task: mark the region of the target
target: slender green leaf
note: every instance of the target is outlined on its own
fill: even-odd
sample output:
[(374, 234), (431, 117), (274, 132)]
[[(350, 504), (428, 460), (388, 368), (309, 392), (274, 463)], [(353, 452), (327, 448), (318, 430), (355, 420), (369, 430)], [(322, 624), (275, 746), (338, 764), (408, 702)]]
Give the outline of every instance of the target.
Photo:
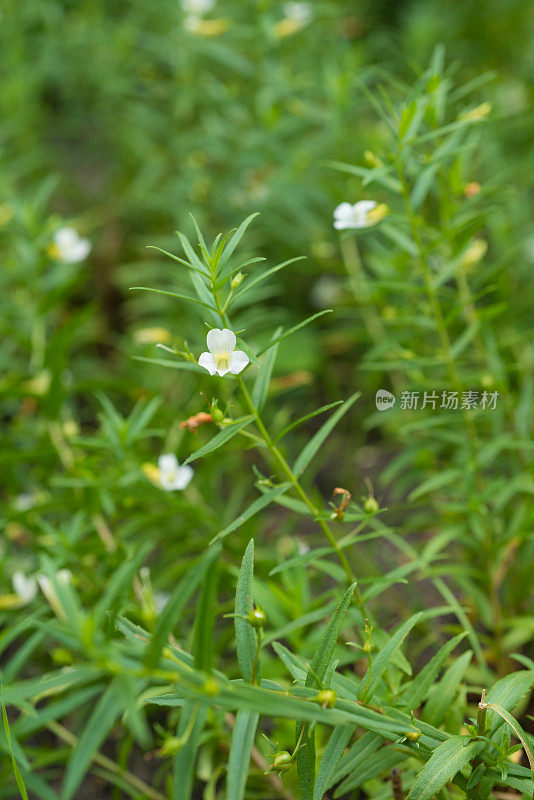
[(212, 304), (209, 303), (190, 296), (175, 292), (147, 287), (136, 286), (130, 287), (130, 291), (141, 290), (164, 295), (187, 301), (207, 308), (211, 311), (217, 312), (216, 311)]
[(294, 464), (293, 471), (298, 478), (301, 475), (310, 463), (317, 452), (321, 447), (338, 422), (352, 406), (360, 396), (361, 392), (357, 392), (344, 402), (321, 427), (303, 449)]
[(392, 747), (383, 747), (371, 755), (339, 785), (334, 793), (334, 798), (345, 796), (371, 779), (379, 777), (385, 773), (388, 775), (392, 767), (406, 759), (406, 755)]
[(368, 670), (361, 682), (358, 694), (358, 699), (365, 701), (371, 700), (386, 669), (392, 662), (397, 652), (402, 645), (407, 635), (422, 617), (422, 612), (418, 612), (397, 628), (396, 632), (373, 660), (372, 665), (372, 669)]
[(224, 538), (231, 533), (264, 508), (268, 506), (288, 490), (291, 486), (290, 482), (285, 482), (274, 487), (268, 490), (259, 497), (232, 522), (216, 535), (210, 542), (210, 545)]
[(16, 783), (23, 800), (28, 800), (28, 794), (19, 768), (13, 751), (12, 743), (8, 719), (5, 705), (2, 701), (2, 712), (4, 729), (6, 737), (11, 758), (12, 767)]
[(282, 439), (289, 432), (310, 419), (321, 414), (330, 409), (342, 404), (343, 401), (335, 401), (335, 402), (324, 405), (318, 409), (298, 419), (290, 424), (277, 435), (273, 441), (276, 443)]
[(270, 341), (270, 343), (260, 350), (257, 354), (258, 358), (281, 341), (325, 314), (332, 313), (332, 309), (326, 309), (307, 318), (306, 319)]
[(108, 735), (114, 723), (121, 711), (120, 693), (115, 682), (112, 682), (101, 697), (92, 712), (80, 738), (73, 750), (65, 771), (61, 794), (61, 800), (71, 800), (74, 796), (84, 777), (91, 763), (93, 756)]
[(424, 709), (423, 716), (424, 720), (438, 726), (442, 724), (452, 704), (457, 693), (465, 672), (469, 665), (472, 657), (472, 651), (467, 651), (456, 659), (449, 667), (440, 681), (434, 685)]
[(185, 606), (204, 577), (211, 563), (219, 554), (218, 548), (209, 548), (195, 564), (191, 566), (175, 588), (165, 608), (157, 620), (154, 633), (146, 652), (146, 664), (151, 667), (156, 665), (160, 657), (161, 652), (167, 640), (168, 635), (180, 617)]
[(229, 305), (230, 307), (242, 296), (257, 285), (267, 279), (273, 274), (295, 262), (303, 259), (306, 257), (301, 256), (289, 259), (266, 270), (257, 275), (251, 280), (245, 281), (242, 288), (237, 291), (234, 296)]
[(400, 699), (403, 705), (408, 711), (417, 708), (423, 700), (424, 700), (448, 657), (454, 648), (467, 636), (467, 632), (464, 632), (451, 639), (444, 645), (440, 649), (403, 692)]
[[(279, 346), (279, 342), (268, 351), (266, 356), (261, 364), (252, 392), (252, 399), (255, 406), (259, 412), (265, 404), (268, 394), (270, 382)], [(273, 338), (276, 339), (280, 334), (283, 328), (278, 328), (275, 332)]]
[(186, 460), (184, 464), (190, 463), (216, 450), (232, 438), (251, 423), (254, 418), (251, 414), (221, 429), (208, 443), (192, 453)]
[(319, 767), (316, 778), (313, 798), (316, 800), (322, 800), (325, 793), (330, 786), (336, 768), (350, 740), (356, 729), (356, 726), (336, 726), (332, 732), (327, 745), (324, 751)]
[(453, 736), (437, 747), (418, 775), (408, 795), (407, 800), (429, 800), (443, 788), (455, 775), (466, 767), (469, 763), (485, 746), (485, 742), (475, 741), (468, 743), (468, 738), (464, 736)]
[(244, 796), (249, 769), (250, 758), (260, 714), (245, 710), (241, 710), (236, 714), (229, 755), (227, 771), (227, 785), (226, 794), (227, 800), (243, 800)]
[(258, 216), (259, 212), (255, 212), (248, 216), (241, 224), (237, 230), (225, 246), (219, 261), (219, 267), (223, 267), (232, 254), (251, 222)]
[(191, 800), (193, 789), (195, 767), (199, 749), (199, 740), (207, 719), (209, 709), (191, 701), (187, 701), (181, 712), (177, 733), (177, 737), (184, 737), (188, 733), (187, 739), (173, 759), (173, 800)]
[[(495, 683), (486, 694), (486, 701), (501, 706), (507, 711), (513, 711), (525, 695), (534, 685), (534, 670), (520, 670), (506, 676)], [(502, 725), (503, 721), (495, 711), (488, 710), (487, 715), (487, 723), (488, 735), (493, 735)]]
[[(245, 681), (252, 682), (258, 643), (257, 635), (253, 627), (247, 620), (242, 618), (253, 612), (252, 585), (254, 566), (254, 540), (251, 539), (244, 554), (242, 561), (236, 588), (235, 607), (235, 617), (234, 622), (235, 628), (237, 656), (240, 670)], [(259, 674), (255, 677), (259, 678)]]
[[(199, 599), (197, 603), (194, 631), (194, 643), (193, 650), (195, 658), (195, 668), (210, 673), (213, 665), (213, 635), (216, 613), (217, 594), (219, 577), (220, 558), (218, 554), (209, 565), (203, 583)], [(220, 554), (220, 546), (214, 545), (218, 549)]]
[(196, 266), (194, 266), (189, 262), (161, 248), (154, 246), (148, 245), (148, 249), (153, 249), (167, 256), (188, 268), (198, 272), (209, 280), (210, 276), (206, 269), (201, 269)]
[(380, 735), (370, 732), (366, 732), (354, 743), (346, 754), (341, 759), (332, 780), (327, 788), (334, 784), (339, 782), (343, 777), (360, 769), (367, 761), (372, 754), (380, 747), (384, 740)]
[[(353, 597), (356, 586), (354, 582), (346, 591), (333, 614), (322, 636), (311, 663), (305, 682), (305, 686), (319, 689), (328, 669), (345, 617)], [(297, 763), (302, 800), (313, 800), (315, 789), (315, 731), (311, 730), (307, 722), (298, 722), (296, 733), (297, 742), (301, 734), (304, 743), (297, 755)]]

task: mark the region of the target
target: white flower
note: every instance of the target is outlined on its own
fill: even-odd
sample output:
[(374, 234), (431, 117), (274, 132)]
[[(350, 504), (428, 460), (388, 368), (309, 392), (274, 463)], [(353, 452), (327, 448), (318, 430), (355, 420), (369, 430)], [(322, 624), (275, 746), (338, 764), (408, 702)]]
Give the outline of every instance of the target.
[(287, 18), (294, 20), (302, 25), (309, 23), (313, 17), (311, 5), (307, 2), (289, 2), (284, 5), (284, 13)]
[(170, 598), (170, 594), (166, 592), (156, 592), (154, 595), (154, 605), (155, 609), (158, 614), (162, 612), (168, 604)]
[[(51, 579), (46, 575), (38, 575), (37, 581), (48, 602), (58, 617), (63, 620), (67, 620), (67, 614), (59, 599), (56, 589)], [(56, 582), (63, 586), (68, 586), (72, 581), (72, 572), (68, 569), (62, 569), (55, 573)]]
[(216, 372), (221, 376), (229, 372), (236, 374), (240, 373), (249, 363), (249, 359), (245, 352), (240, 350), (235, 350), (236, 342), (236, 336), (230, 329), (211, 329), (207, 335), (207, 345), (209, 352), (203, 352), (200, 357), (198, 362), (200, 366), (207, 369), (211, 376)]
[(91, 242), (87, 239), (81, 238), (76, 230), (70, 227), (64, 227), (55, 232), (54, 239), (53, 254), (60, 260), (66, 263), (74, 263), (84, 260), (88, 255), (91, 249)]
[(198, 15), (206, 14), (211, 11), (215, 4), (215, 0), (182, 0), (181, 4), (184, 11), (189, 14)]
[(180, 466), (174, 454), (164, 454), (158, 459), (159, 479), (160, 486), (167, 491), (182, 490), (186, 488), (193, 476), (193, 469), (188, 465), (184, 465)]
[(376, 202), (363, 200), (352, 205), (348, 202), (341, 203), (334, 211), (334, 228), (338, 230), (366, 228), (375, 222), (369, 219), (369, 213), (377, 206)]
[(16, 571), (12, 577), (12, 582), (15, 593), (24, 604), (30, 603), (36, 595), (37, 591), (37, 583), (35, 578), (26, 576), (22, 571)]

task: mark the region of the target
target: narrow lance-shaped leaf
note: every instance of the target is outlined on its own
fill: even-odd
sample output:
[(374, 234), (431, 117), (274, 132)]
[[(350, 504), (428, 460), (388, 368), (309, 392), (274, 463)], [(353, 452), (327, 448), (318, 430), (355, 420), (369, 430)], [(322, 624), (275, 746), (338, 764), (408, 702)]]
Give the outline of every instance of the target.
[(465, 637), (467, 633), (463, 632), (450, 640), (444, 645), (439, 650), (404, 691), (401, 697), (401, 702), (403, 706), (409, 710), (415, 709), (423, 701), (449, 655), (452, 651)]
[(231, 533), (264, 508), (269, 505), (286, 492), (292, 486), (288, 481), (268, 490), (259, 497), (232, 522), (221, 531), (211, 540), (210, 545), (224, 538)]
[(169, 634), (180, 617), (185, 606), (204, 577), (208, 568), (212, 561), (218, 554), (217, 548), (209, 548), (194, 565), (190, 566), (186, 574), (175, 588), (166, 607), (158, 618), (153, 636), (146, 652), (146, 664), (151, 667), (156, 665)]
[(443, 723), (454, 699), (457, 695), (463, 676), (469, 665), (472, 657), (472, 651), (470, 650), (457, 658), (448, 668), (439, 683), (435, 684), (425, 706), (422, 718), (426, 721), (438, 726)]
[(325, 309), (325, 310), (317, 313), (305, 319), (305, 320), (289, 329), (274, 339), (257, 353), (258, 358), (281, 341), (325, 314), (332, 313), (332, 309)]
[(199, 739), (205, 725), (209, 709), (192, 701), (187, 701), (181, 712), (177, 733), (178, 738), (186, 735), (189, 731), (189, 736), (173, 759), (173, 800), (191, 800), (194, 782), (194, 775), (199, 746)]
[[(254, 540), (251, 538), (243, 557), (236, 588), (235, 607), (235, 617), (234, 621), (235, 627), (237, 656), (240, 670), (245, 681), (252, 682), (253, 674), (258, 642), (256, 633), (251, 624), (241, 617), (246, 616), (253, 611), (252, 592), (252, 583), (254, 568)], [(255, 678), (259, 679), (259, 663), (257, 666)]]
[(200, 300), (190, 296), (175, 292), (166, 290), (162, 290), (148, 287), (135, 286), (130, 288), (131, 291), (146, 291), (171, 297), (187, 301), (207, 308), (212, 311), (216, 311), (212, 304), (202, 300)]
[(28, 800), (28, 794), (19, 768), (15, 756), (13, 749), (8, 719), (5, 705), (2, 701), (2, 712), (4, 729), (9, 751), (11, 757), (12, 767), (16, 783), (23, 800)]
[(213, 665), (213, 635), (216, 612), (217, 594), (219, 577), (220, 557), (220, 546), (215, 545), (216, 555), (208, 567), (197, 604), (194, 631), (194, 647), (195, 667), (200, 670), (209, 673)]
[(337, 765), (357, 727), (355, 726), (336, 726), (332, 732), (329, 740), (323, 754), (316, 778), (314, 790), (314, 800), (321, 800), (329, 787)]
[[(534, 685), (534, 670), (521, 670), (508, 675), (496, 682), (489, 690), (486, 694), (486, 700), (487, 702), (496, 704), (511, 712), (518, 704), (524, 696)], [(493, 711), (488, 711), (487, 716), (487, 726), (489, 735), (493, 735), (503, 723), (502, 718)]]
[(94, 708), (80, 738), (71, 755), (66, 768), (61, 795), (61, 800), (71, 800), (74, 796), (85, 775), (95, 753), (109, 733), (121, 710), (120, 694), (115, 683), (111, 683)]
[(485, 742), (475, 741), (467, 744), (467, 736), (453, 736), (437, 747), (418, 775), (408, 795), (407, 800), (429, 800), (435, 795), (485, 747)]
[(256, 216), (258, 216), (259, 212), (255, 212), (247, 217), (242, 223), (226, 245), (219, 261), (219, 267), (222, 267), (227, 262), (250, 224)]
[(241, 710), (236, 714), (227, 769), (227, 785), (226, 796), (227, 800), (244, 800), (250, 758), (260, 714), (245, 710)]
[[(259, 412), (263, 407), (267, 398), (271, 378), (278, 351), (279, 343), (269, 350), (260, 366), (258, 374), (252, 392), (252, 399), (255, 407)], [(280, 334), (283, 328), (279, 327), (275, 332), (273, 338), (276, 339)]]
[(342, 417), (349, 410), (359, 397), (361, 393), (357, 392), (344, 402), (321, 427), (303, 449), (294, 464), (293, 471), (298, 478), (311, 462), (314, 456)]
[(232, 438), (251, 423), (254, 418), (250, 415), (236, 422), (230, 424), (223, 428), (205, 445), (193, 452), (186, 460), (183, 464), (187, 464), (212, 452), (220, 447)]
[[(353, 583), (346, 591), (322, 636), (318, 647), (312, 660), (305, 682), (306, 686), (320, 689), (328, 668), (348, 609), (352, 600), (357, 584)], [(302, 735), (303, 746), (299, 749), (297, 756), (297, 764), (302, 800), (313, 800), (315, 789), (315, 731), (310, 729), (308, 723), (297, 722), (296, 736), (297, 742)]]
[(399, 626), (396, 632), (373, 660), (371, 668), (362, 679), (358, 693), (358, 699), (364, 701), (371, 700), (385, 671), (393, 659), (397, 651), (402, 645), (403, 641), (414, 626), (418, 622), (422, 616), (422, 612), (418, 612), (407, 620), (406, 622)]

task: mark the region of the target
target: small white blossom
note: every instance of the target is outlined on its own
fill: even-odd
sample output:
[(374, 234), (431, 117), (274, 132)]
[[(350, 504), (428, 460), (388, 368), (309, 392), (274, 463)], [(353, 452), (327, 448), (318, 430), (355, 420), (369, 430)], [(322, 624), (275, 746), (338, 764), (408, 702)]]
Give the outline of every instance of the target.
[(74, 263), (84, 260), (88, 255), (91, 249), (91, 242), (87, 239), (81, 238), (76, 230), (70, 227), (64, 227), (55, 232), (53, 251), (55, 256), (61, 261), (68, 263)]
[(334, 228), (338, 230), (365, 228), (373, 224), (373, 220), (369, 220), (369, 214), (377, 205), (375, 201), (360, 201), (353, 205), (348, 202), (341, 203), (334, 211)]
[(289, 2), (284, 5), (284, 11), (285, 17), (294, 20), (302, 25), (308, 24), (311, 20), (313, 16), (312, 9), (310, 3), (301, 1), (303, 2)]
[(212, 376), (217, 372), (221, 377), (228, 372), (234, 374), (238, 374), (248, 365), (249, 359), (245, 352), (240, 350), (235, 350), (236, 342), (236, 336), (230, 329), (211, 329), (207, 335), (207, 345), (209, 352), (203, 352), (200, 357), (198, 362), (200, 366), (206, 369)]
[(181, 4), (184, 11), (189, 14), (196, 15), (200, 15), (205, 14), (212, 10), (215, 4), (215, 0), (182, 0)]
[[(36, 578), (40, 588), (53, 610), (60, 619), (67, 620), (67, 614), (59, 599), (57, 592), (51, 579), (46, 575), (40, 575)], [(56, 582), (61, 585), (66, 586), (72, 582), (72, 572), (68, 569), (61, 569), (55, 573)]]
[(154, 595), (154, 605), (155, 609), (158, 614), (162, 612), (166, 607), (170, 599), (170, 594), (166, 592), (156, 592)]
[(26, 576), (22, 571), (16, 571), (12, 577), (12, 582), (15, 593), (24, 604), (28, 604), (33, 600), (37, 593), (37, 583), (34, 577)]
[(187, 465), (180, 466), (175, 454), (164, 454), (158, 459), (159, 477), (159, 482), (162, 488), (167, 491), (182, 490), (186, 488), (193, 476), (193, 470), (191, 466)]

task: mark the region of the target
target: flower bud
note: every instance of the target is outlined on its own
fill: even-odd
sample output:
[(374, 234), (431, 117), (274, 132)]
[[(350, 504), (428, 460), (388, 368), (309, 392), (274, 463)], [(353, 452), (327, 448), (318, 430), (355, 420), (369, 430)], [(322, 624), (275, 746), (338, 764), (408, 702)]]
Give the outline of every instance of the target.
[(418, 729), (410, 729), (412, 730), (405, 731), (404, 734), (405, 738), (409, 741), (415, 743), (419, 740), (421, 735), (421, 731)]
[(319, 705), (329, 707), (327, 708), (332, 708), (336, 705), (337, 696), (335, 691), (330, 689), (326, 689), (321, 691), (320, 691), (314, 699)]
[(258, 607), (254, 607), (253, 611), (248, 614), (247, 617), (248, 622), (256, 629), (263, 629), (267, 621), (266, 615), (264, 611)]
[(378, 503), (374, 497), (370, 496), (365, 498), (363, 506), (366, 513), (376, 513), (379, 509)]
[(488, 246), (487, 242), (483, 239), (475, 239), (464, 252), (461, 259), (461, 263), (464, 268), (468, 268), (479, 262), (487, 252)]
[(275, 754), (273, 762), (272, 769), (279, 772), (287, 771), (291, 768), (292, 762), (292, 758), (291, 754), (287, 751), (281, 751)]
[(238, 287), (242, 282), (245, 276), (240, 270), (239, 272), (235, 274), (231, 280), (230, 285), (231, 289), (234, 289)]
[(225, 418), (224, 413), (214, 404), (211, 409), (211, 416), (213, 420), (216, 424), (221, 424)]

